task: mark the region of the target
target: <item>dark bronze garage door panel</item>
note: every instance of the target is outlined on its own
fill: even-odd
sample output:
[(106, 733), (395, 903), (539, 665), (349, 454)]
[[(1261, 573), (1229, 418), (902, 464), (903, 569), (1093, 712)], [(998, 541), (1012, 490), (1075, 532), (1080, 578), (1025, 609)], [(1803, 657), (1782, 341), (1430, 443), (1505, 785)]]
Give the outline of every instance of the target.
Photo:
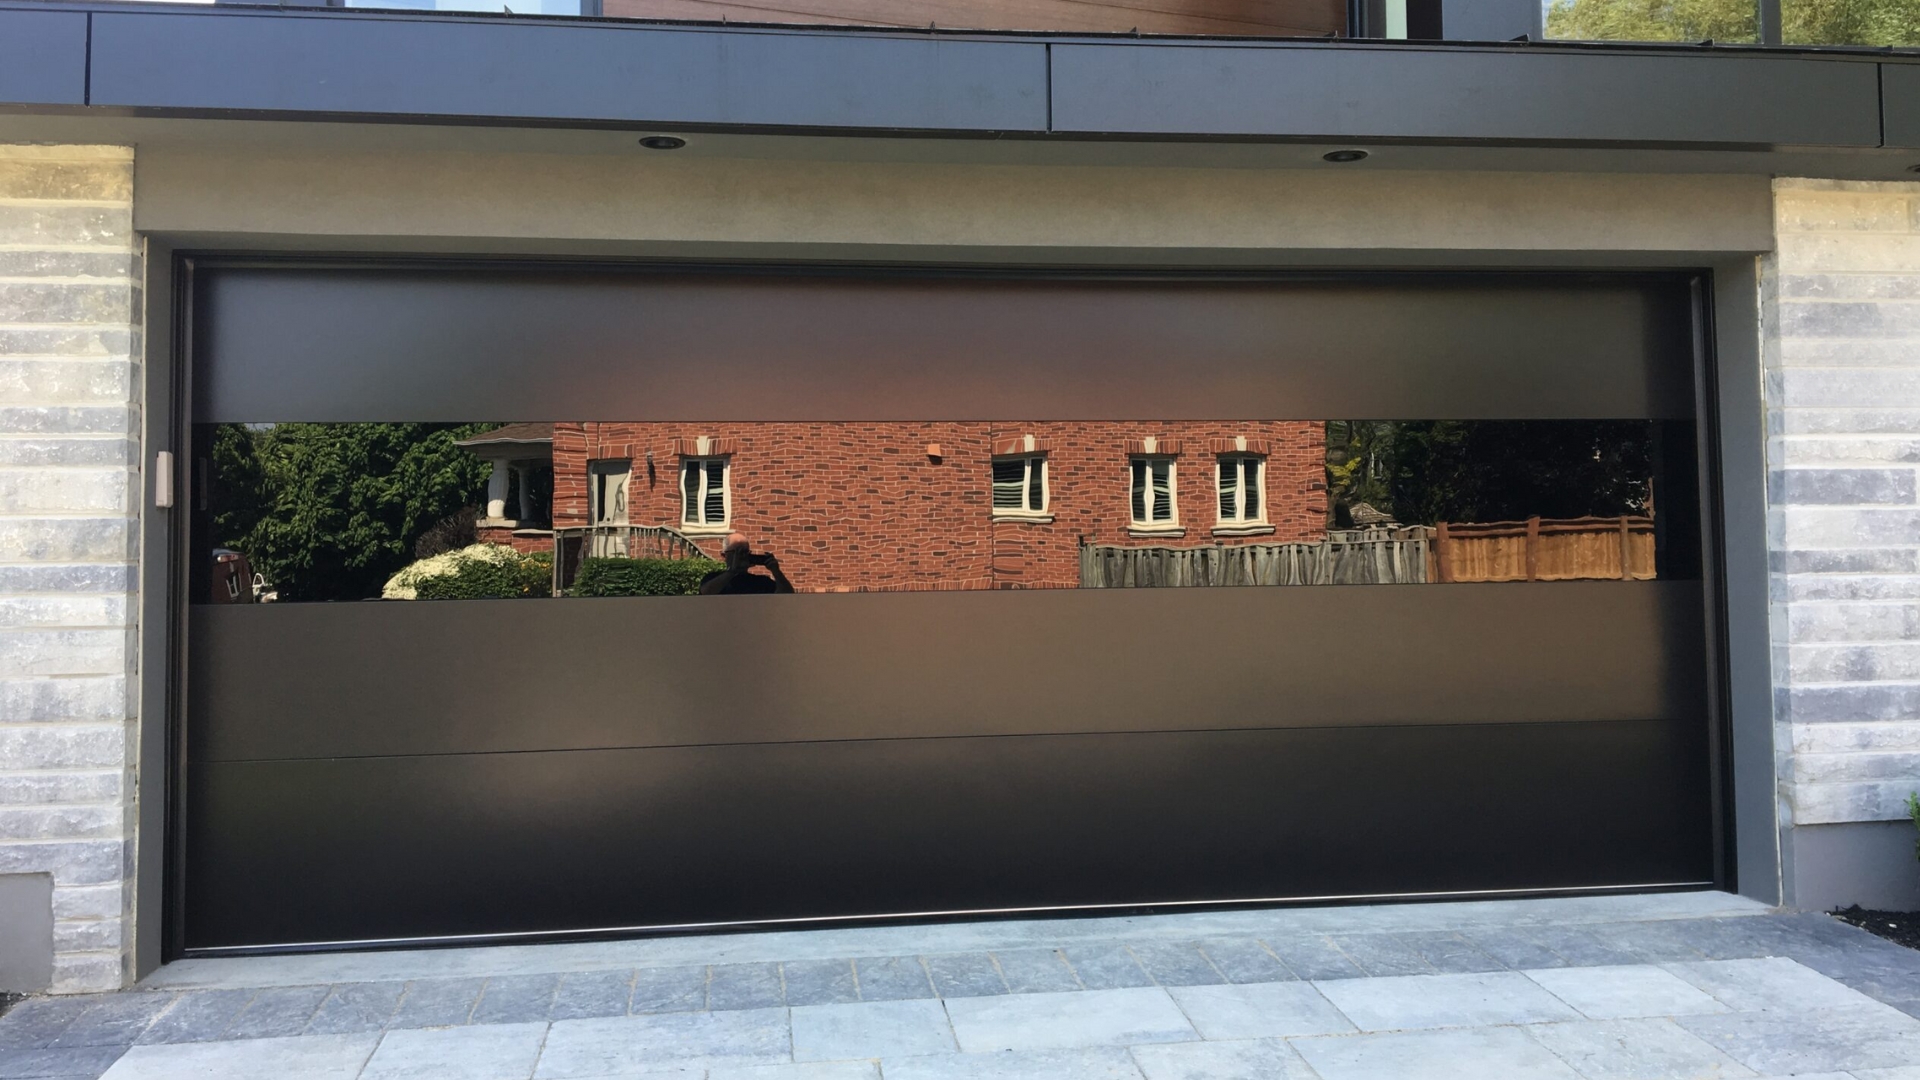
[[(221, 603), (196, 565), (178, 763), (174, 929), (178, 952), (1013, 909), (1696, 885), (1715, 881), (1710, 565), (1697, 457), (1695, 293), (1686, 277), (1653, 275), (1155, 276), (658, 267), (234, 265), (192, 268), (196, 552), (271, 535), (222, 510), (223, 482), (272, 495), (315, 478), (233, 461), (310, 423), (436, 442), (436, 470), (493, 454), (516, 478), (474, 498), (593, 519), (584, 554), (632, 552), (631, 529), (673, 555), (719, 554), (721, 533), (748, 520), (790, 566), (798, 596), (578, 595), (547, 599), (351, 602), (378, 592), (386, 572), (331, 594), (287, 568), (279, 604)], [(794, 476), (833, 475), (818, 491), (753, 470), (785, 453)], [(1397, 462), (1360, 488), (1363, 458)], [(1382, 525), (1357, 491), (1402, 515)]]

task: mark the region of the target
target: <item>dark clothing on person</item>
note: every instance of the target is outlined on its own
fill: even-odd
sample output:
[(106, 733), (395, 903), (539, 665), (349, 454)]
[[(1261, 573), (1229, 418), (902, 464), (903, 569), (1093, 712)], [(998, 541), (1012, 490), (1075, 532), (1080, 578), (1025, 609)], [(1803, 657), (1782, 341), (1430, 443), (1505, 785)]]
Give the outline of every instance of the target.
[(771, 594), (782, 591), (776, 581), (771, 577), (752, 573), (746, 568), (721, 570), (710, 573), (703, 578), (698, 592), (703, 595), (750, 594)]

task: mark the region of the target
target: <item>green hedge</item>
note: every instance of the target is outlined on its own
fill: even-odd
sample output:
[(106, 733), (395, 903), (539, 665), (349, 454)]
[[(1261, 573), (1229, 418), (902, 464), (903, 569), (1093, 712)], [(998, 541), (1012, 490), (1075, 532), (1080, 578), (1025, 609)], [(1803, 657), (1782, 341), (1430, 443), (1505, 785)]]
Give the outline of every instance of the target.
[(424, 578), (416, 586), (416, 598), (423, 600), (522, 598), (551, 596), (552, 553), (522, 554), (519, 558), (506, 562), (495, 562), (479, 559), (464, 560), (453, 573)]
[(697, 593), (702, 579), (708, 574), (725, 568), (723, 563), (707, 558), (668, 559), (658, 558), (589, 557), (582, 561), (570, 595), (586, 597), (625, 596), (693, 595)]

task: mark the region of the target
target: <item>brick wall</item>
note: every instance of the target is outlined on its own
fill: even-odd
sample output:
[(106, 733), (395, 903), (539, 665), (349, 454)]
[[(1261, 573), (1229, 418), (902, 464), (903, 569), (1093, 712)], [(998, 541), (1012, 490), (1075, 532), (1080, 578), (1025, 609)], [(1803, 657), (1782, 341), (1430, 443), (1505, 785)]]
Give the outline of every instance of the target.
[[(728, 441), (732, 464), (732, 523), (760, 549), (773, 550), (797, 589), (1055, 587), (1078, 584), (1078, 542), (1204, 544), (1317, 540), (1325, 533), (1324, 428), (1316, 421), (1138, 423), (1120, 422), (779, 424), (586, 423), (557, 425), (554, 444), (556, 527), (587, 523), (587, 460), (629, 457), (634, 462), (627, 517), (633, 525), (680, 525), (680, 452), (701, 436)], [(1274, 534), (1247, 538), (1214, 537), (1215, 456), (1209, 441), (1243, 436), (1267, 449), (1267, 517)], [(1144, 539), (1129, 536), (1129, 440), (1177, 440), (1176, 491), (1182, 538)], [(1051, 522), (993, 520), (989, 465), (996, 441), (1033, 435), (1048, 459)]]
[(0, 874), (52, 874), (55, 917), (55, 990), (115, 988), (128, 976), (131, 924), (133, 687), (139, 359), (140, 262), (131, 226), (132, 151), (117, 148), (0, 146)]
[(1920, 789), (1920, 502), (1916, 491), (1920, 458), (1920, 184), (1781, 180), (1776, 184), (1778, 248), (1763, 277), (1769, 438), (1771, 591), (1782, 822), (1809, 825), (1902, 819), (1906, 794)]

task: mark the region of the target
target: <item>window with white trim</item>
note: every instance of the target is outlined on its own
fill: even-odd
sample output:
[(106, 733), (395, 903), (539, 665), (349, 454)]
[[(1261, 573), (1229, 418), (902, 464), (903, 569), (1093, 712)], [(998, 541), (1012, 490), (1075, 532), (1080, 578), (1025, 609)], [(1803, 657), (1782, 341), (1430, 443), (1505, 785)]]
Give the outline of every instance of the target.
[(1174, 528), (1177, 524), (1177, 505), (1175, 495), (1175, 464), (1170, 456), (1136, 456), (1130, 460), (1130, 523), (1136, 529)]
[(1217, 480), (1218, 496), (1218, 519), (1222, 526), (1259, 525), (1265, 523), (1264, 458), (1256, 455), (1222, 455), (1218, 460)]
[(726, 529), (730, 520), (729, 463), (727, 457), (689, 458), (682, 461), (683, 527), (704, 530)]
[(624, 459), (591, 460), (588, 464), (589, 494), (589, 520), (594, 526), (628, 524), (628, 490), (631, 473), (631, 461)]
[(992, 462), (992, 512), (995, 517), (1036, 517), (1046, 514), (1048, 502), (1045, 455), (1022, 456), (994, 458)]

